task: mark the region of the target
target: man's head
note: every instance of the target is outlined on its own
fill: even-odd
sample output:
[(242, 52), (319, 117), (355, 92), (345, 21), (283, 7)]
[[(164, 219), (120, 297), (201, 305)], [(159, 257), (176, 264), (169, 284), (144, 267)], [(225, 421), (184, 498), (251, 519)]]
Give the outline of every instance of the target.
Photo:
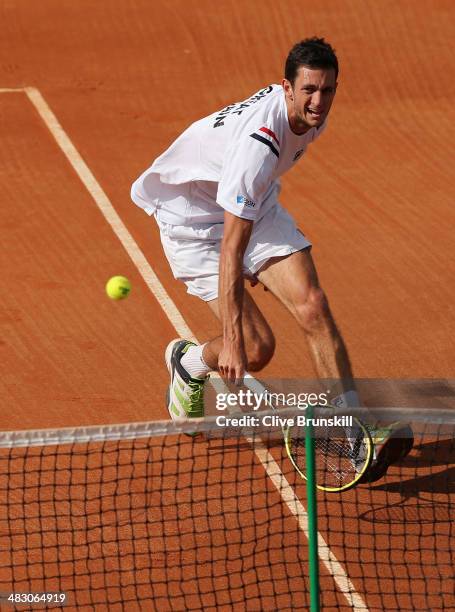
[(321, 38), (310, 38), (297, 43), (291, 50), (287, 58), (285, 66), (285, 77), (282, 82), (285, 93), (290, 127), (296, 133), (302, 134), (314, 127), (319, 127), (327, 117), (336, 92), (338, 71), (338, 62), (333, 48)]

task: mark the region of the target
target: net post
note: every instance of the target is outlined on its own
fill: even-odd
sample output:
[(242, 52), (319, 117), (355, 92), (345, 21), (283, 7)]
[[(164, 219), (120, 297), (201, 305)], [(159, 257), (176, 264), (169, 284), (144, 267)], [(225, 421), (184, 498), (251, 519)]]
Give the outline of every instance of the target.
[[(320, 612), (319, 583), (318, 537), (317, 514), (316, 481), (315, 458), (315, 443), (312, 422), (307, 420), (305, 431), (305, 450), (306, 456), (307, 478), (306, 489), (307, 487), (307, 502), (308, 524), (309, 538), (308, 536), (309, 550), (309, 567), (310, 589), (310, 612)], [(312, 419), (314, 414), (313, 407), (309, 406), (306, 411), (306, 415), (307, 419)]]

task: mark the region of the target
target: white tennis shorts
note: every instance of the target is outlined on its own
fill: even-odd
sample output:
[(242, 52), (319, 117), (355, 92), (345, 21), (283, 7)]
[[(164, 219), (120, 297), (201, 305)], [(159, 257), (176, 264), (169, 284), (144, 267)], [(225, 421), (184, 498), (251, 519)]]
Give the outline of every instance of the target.
[[(206, 302), (218, 298), (219, 265), (221, 242), (223, 234), (224, 223), (207, 224), (203, 223), (189, 225), (172, 225), (157, 219), (163, 248), (175, 278), (186, 283), (188, 293), (197, 296)], [(311, 246), (310, 242), (296, 226), (295, 221), (277, 201), (258, 222), (254, 223), (251, 237), (243, 258), (243, 272), (246, 279), (254, 279), (256, 274), (270, 258), (288, 255)]]

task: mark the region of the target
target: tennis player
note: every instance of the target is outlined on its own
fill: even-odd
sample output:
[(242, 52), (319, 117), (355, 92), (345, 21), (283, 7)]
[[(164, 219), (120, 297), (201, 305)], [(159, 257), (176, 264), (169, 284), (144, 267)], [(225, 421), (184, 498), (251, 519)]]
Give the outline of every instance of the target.
[[(326, 296), (319, 283), (308, 239), (279, 201), (280, 177), (302, 159), (308, 147), (323, 134), (337, 89), (338, 61), (332, 48), (323, 38), (310, 38), (297, 43), (288, 54), (282, 84), (269, 85), (242, 102), (234, 103), (192, 124), (132, 185), (132, 200), (158, 223), (163, 248), (175, 278), (184, 282), (189, 293), (205, 301), (221, 321), (221, 335), (199, 346), (183, 338), (171, 342), (164, 355), (171, 377), (168, 397), (168, 410), (173, 419), (199, 417), (204, 414), (204, 386), (209, 372), (217, 370), (226, 381), (239, 382), (246, 371), (259, 371), (271, 360), (276, 345), (273, 332), (244, 284), (246, 279), (267, 289), (293, 314), (309, 344), (318, 377), (340, 380), (337, 406), (356, 407), (359, 403), (347, 350), (330, 310)], [(376, 480), (384, 474), (389, 464), (409, 452), (409, 437), (401, 438), (398, 426), (384, 431), (375, 439), (377, 452), (370, 476)]]

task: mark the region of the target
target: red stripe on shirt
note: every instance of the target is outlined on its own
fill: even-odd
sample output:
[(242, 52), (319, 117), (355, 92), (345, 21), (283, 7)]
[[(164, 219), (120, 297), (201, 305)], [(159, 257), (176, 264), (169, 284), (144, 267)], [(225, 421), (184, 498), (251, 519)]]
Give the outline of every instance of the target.
[(274, 139), (276, 143), (277, 143), (279, 147), (280, 145), (279, 141), (273, 131), (266, 127), (262, 127), (258, 130), (265, 133)]

